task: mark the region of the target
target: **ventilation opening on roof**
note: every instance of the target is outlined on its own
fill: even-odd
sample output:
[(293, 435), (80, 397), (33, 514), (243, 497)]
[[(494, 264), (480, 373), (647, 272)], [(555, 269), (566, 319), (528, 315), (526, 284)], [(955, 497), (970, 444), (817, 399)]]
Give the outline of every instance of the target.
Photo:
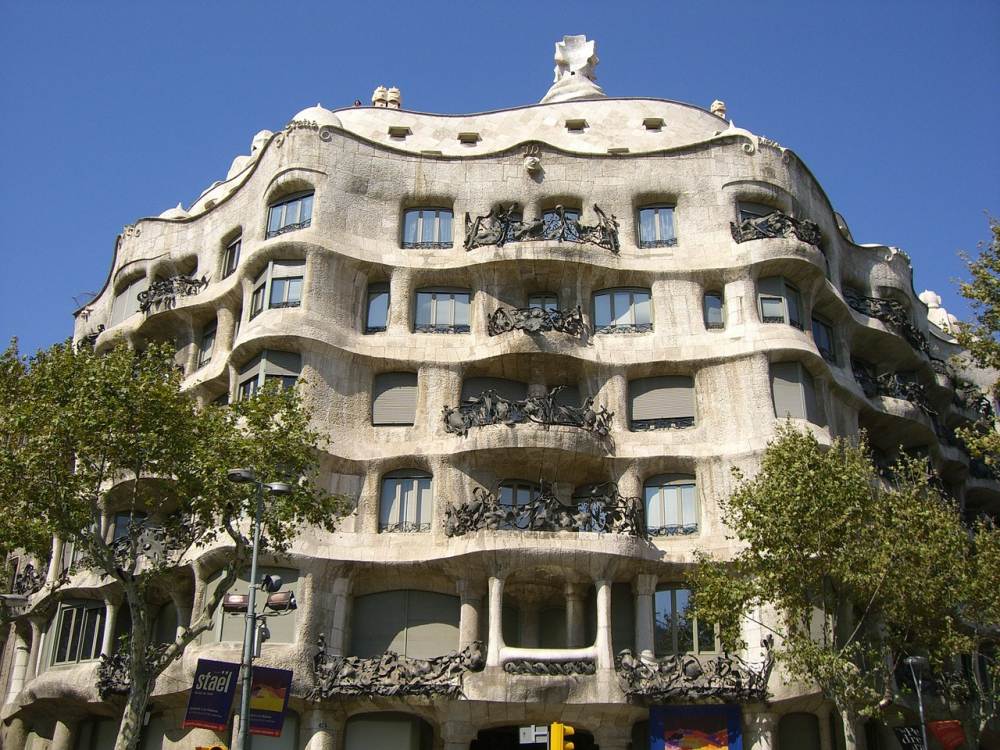
[(651, 118), (653, 117), (643, 119), (643, 126), (650, 131), (659, 131), (663, 128), (664, 124), (663, 118)]
[(458, 135), (458, 139), (461, 144), (474, 146), (481, 140), (481, 138), (478, 132), (460, 132)]
[(608, 149), (608, 154), (626, 154), (630, 151), (628, 147), (613, 147)]
[(564, 124), (568, 132), (583, 132), (588, 126), (586, 119), (567, 119)]
[(392, 138), (402, 140), (413, 133), (410, 128), (406, 126), (389, 126), (388, 131), (388, 135)]

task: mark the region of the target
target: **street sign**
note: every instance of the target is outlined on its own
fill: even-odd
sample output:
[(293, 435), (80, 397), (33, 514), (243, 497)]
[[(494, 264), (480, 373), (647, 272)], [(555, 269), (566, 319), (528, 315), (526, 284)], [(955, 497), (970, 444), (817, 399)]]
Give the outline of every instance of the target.
[(525, 727), (519, 727), (519, 744), (531, 744), (548, 743), (549, 729), (547, 725), (539, 726), (532, 725)]
[(221, 732), (225, 731), (229, 722), (229, 716), (238, 680), (239, 664), (202, 659), (198, 659), (193, 683), (182, 728), (203, 728)]

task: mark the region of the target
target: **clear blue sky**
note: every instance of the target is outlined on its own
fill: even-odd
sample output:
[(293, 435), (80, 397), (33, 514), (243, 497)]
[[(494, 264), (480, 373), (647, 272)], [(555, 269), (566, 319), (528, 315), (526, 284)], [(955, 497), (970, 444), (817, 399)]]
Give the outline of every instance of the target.
[(331, 109), (367, 99), (377, 84), (400, 86), (406, 108), (432, 112), (472, 112), (537, 102), (551, 83), (553, 44), (565, 34), (584, 33), (598, 41), (598, 81), (610, 96), (649, 95), (706, 105), (723, 98), (735, 123), (791, 147), (805, 160), (849, 223), (857, 241), (898, 245), (913, 255), (918, 293), (927, 285), (942, 294), (953, 313), (968, 313), (952, 283), (964, 271), (956, 253), (988, 237), (986, 210), (1000, 217), (1000, 4), (995, 0), (909, 1), (849, 0), (594, 2), (275, 2), (215, 0), (208, 2), (10, 2), (4, 3), (0, 32), (0, 126), (4, 271), (0, 276), (0, 341), (17, 335), (25, 352), (62, 339), (71, 332), (75, 296), (102, 288), (111, 260), (114, 241), (122, 226), (182, 202), (186, 206), (212, 181), (223, 178), (231, 161), (260, 129), (280, 129), (297, 111), (318, 101)]

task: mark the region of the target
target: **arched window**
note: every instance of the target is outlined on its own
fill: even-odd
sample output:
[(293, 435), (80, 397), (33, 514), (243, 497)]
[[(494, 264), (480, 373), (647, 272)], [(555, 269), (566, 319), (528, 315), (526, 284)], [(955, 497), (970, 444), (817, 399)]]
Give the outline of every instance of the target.
[(367, 293), (367, 301), (365, 327), (365, 333), (369, 334), (383, 332), (387, 330), (390, 294), (388, 284), (382, 283), (370, 284)]
[(452, 236), (453, 212), (448, 208), (415, 208), (404, 211), (403, 236), (402, 247), (407, 248), (451, 248), (453, 243)]
[(311, 190), (289, 196), (269, 206), (269, 211), (266, 237), (268, 238), (310, 226), (314, 194)]
[(462, 289), (439, 288), (418, 290), (416, 297), (415, 331), (425, 333), (468, 333), (470, 329), (470, 304), (471, 294), (468, 290)]
[(704, 322), (705, 328), (709, 330), (725, 329), (725, 313), (724, 296), (721, 292), (711, 291), (705, 293), (703, 299), (703, 306)]
[(653, 327), (652, 322), (651, 295), (648, 289), (624, 289), (605, 289), (594, 294), (593, 303), (594, 328), (596, 333), (639, 332), (651, 331)]
[(652, 478), (646, 482), (644, 490), (646, 522), (649, 534), (653, 536), (683, 535), (697, 533), (699, 526), (699, 513), (697, 492), (695, 477), (688, 475), (661, 475)]
[(405, 470), (390, 473), (383, 478), (380, 498), (379, 517), (379, 531), (384, 532), (429, 532), (431, 527), (433, 498), (432, 491), (432, 478), (430, 474), (414, 470)]

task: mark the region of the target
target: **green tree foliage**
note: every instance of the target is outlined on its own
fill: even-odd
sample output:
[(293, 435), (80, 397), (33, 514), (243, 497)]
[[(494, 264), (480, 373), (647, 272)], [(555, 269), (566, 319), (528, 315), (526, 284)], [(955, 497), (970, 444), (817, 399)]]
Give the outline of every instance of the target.
[[(763, 455), (760, 471), (751, 479), (736, 471), (737, 488), (721, 507), (722, 520), (742, 546), (731, 560), (719, 560), (702, 553), (693, 578), (698, 616), (721, 624), (723, 640), (731, 647), (742, 647), (739, 626), (741, 615), (759, 619), (777, 635), (776, 656), (790, 677), (816, 684), (845, 716), (874, 715), (894, 699), (893, 672), (906, 654), (926, 654), (939, 675), (950, 670), (955, 654), (990, 651), (1000, 619), (998, 532), (990, 523), (981, 522), (970, 536), (955, 505), (938, 491), (924, 461), (905, 458), (895, 467), (892, 484), (878, 476), (864, 444), (838, 438), (829, 448), (786, 423)], [(994, 705), (983, 687), (979, 725), (989, 718)]]
[[(960, 283), (960, 293), (970, 302), (975, 322), (961, 325), (957, 337), (960, 344), (968, 350), (971, 359), (978, 368), (1000, 370), (1000, 220), (990, 219), (991, 243), (981, 245), (979, 257), (973, 260), (965, 257), (972, 281)], [(988, 465), (1000, 469), (1000, 435), (993, 424), (982, 422), (960, 431), (960, 436), (969, 448), (971, 454), (981, 459)], [(992, 395), (994, 400), (1000, 399), (1000, 379), (993, 384)]]
[[(0, 464), (0, 550), (22, 547), (44, 558), (53, 534), (74, 545), (82, 568), (91, 568), (120, 584), (131, 619), (127, 656), (129, 689), (116, 750), (136, 748), (142, 718), (158, 675), (181, 656), (187, 645), (211, 627), (223, 595), (247, 564), (250, 544), (248, 522), (255, 508), (255, 487), (227, 481), (228, 468), (250, 467), (262, 481), (288, 481), (294, 485), (292, 495), (268, 498), (262, 520), (264, 547), (277, 554), (287, 550), (300, 526), (307, 524), (330, 530), (347, 509), (345, 500), (323, 491), (316, 482), (319, 436), (312, 428), (297, 388), (285, 390), (271, 383), (254, 398), (224, 407), (201, 407), (183, 390), (171, 346), (154, 344), (139, 354), (121, 345), (100, 356), (89, 348), (60, 344), (24, 360), (14, 342), (0, 361), (0, 442), (5, 448)], [(153, 636), (155, 612), (190, 550), (217, 544), (230, 551), (221, 557), (221, 584), (171, 643), (158, 644)], [(115, 541), (108, 520), (118, 513), (132, 514), (127, 534)]]

